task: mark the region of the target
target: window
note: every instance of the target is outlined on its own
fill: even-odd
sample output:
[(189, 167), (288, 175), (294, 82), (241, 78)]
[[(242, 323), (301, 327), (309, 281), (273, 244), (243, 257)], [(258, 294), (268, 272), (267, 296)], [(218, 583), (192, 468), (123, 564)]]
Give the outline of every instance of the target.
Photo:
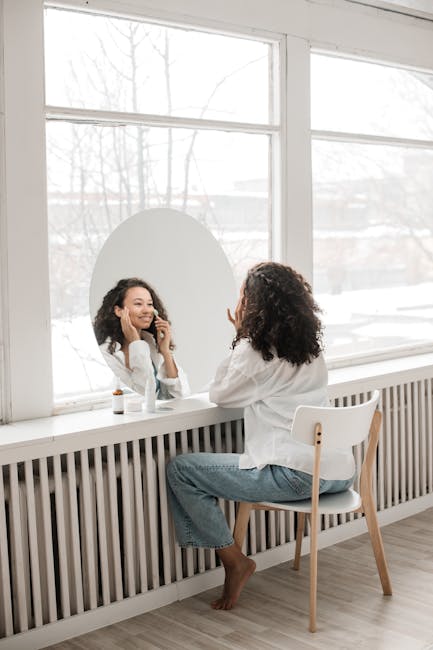
[(182, 210), (206, 224), (224, 248), (239, 281), (252, 263), (269, 257), (271, 244), (271, 163), (274, 140), (278, 135), (278, 111), (274, 104), (273, 69), (278, 52), (276, 43), (120, 18), (49, 8), (45, 15), (48, 195), (51, 296), (55, 399), (58, 403), (80, 393), (104, 390), (111, 384), (111, 375), (99, 355), (88, 315), (88, 288), (95, 260), (108, 235), (124, 220), (140, 210), (153, 207), (170, 207)]
[(433, 75), (365, 62), (314, 54), (312, 58), (313, 196), (314, 222), (314, 287), (325, 314), (328, 358), (365, 354), (376, 354), (395, 349), (431, 345), (433, 336)]

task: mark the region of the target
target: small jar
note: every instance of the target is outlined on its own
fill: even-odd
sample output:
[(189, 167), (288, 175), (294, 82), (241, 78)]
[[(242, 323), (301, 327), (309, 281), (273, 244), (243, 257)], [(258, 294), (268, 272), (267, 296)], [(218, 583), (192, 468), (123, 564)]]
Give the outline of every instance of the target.
[(141, 412), (143, 404), (143, 398), (139, 395), (134, 394), (126, 396), (126, 413), (135, 412)]
[(120, 386), (120, 382), (117, 381), (115, 389), (112, 394), (112, 410), (113, 414), (124, 414), (124, 395), (123, 391)]

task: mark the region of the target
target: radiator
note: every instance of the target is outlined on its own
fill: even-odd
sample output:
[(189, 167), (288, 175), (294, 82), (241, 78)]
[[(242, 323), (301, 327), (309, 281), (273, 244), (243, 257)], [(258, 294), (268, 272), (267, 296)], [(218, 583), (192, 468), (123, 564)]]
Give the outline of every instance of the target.
[[(170, 457), (191, 451), (241, 451), (243, 444), (243, 421), (238, 420), (186, 430), (169, 432), (131, 441), (0, 466), (0, 637), (7, 637), (109, 605), (213, 569), (218, 563), (214, 550), (194, 549), (182, 550), (176, 545), (167, 501), (165, 467)], [(383, 426), (379, 445), (374, 483), (378, 511), (433, 493), (433, 451), (432, 378), (382, 388), (380, 406), (383, 413)], [(247, 551), (253, 555), (295, 540), (294, 513), (256, 511), (252, 513), (246, 543)], [(323, 530), (344, 524), (363, 515), (324, 516), (321, 524)], [(370, 392), (338, 396), (333, 400), (336, 406), (361, 403), (369, 398)], [(231, 527), (235, 516), (235, 503), (220, 500)], [(358, 471), (362, 462), (364, 448), (363, 444), (354, 450)]]
[(151, 450), (152, 440), (142, 441), (146, 453), (141, 453), (138, 441), (30, 461), (2, 467), (0, 479), (0, 572), (1, 584), (0, 615), (0, 637), (7, 636), (91, 610), (159, 586), (159, 526), (156, 465)]

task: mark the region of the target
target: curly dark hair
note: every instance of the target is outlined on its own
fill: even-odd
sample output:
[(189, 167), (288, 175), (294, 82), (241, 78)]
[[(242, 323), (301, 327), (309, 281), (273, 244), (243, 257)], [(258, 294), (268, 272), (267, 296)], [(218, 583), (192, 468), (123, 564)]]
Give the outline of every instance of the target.
[[(160, 317), (165, 320), (169, 320), (165, 306), (153, 287), (140, 278), (128, 278), (119, 280), (115, 287), (110, 290), (103, 298), (102, 304), (97, 313), (93, 323), (94, 332), (99, 346), (109, 339), (108, 351), (113, 354), (115, 350), (115, 344), (118, 343), (122, 346), (124, 342), (124, 337), (121, 326), (120, 319), (114, 312), (115, 305), (123, 309), (125, 296), (128, 290), (135, 287), (141, 287), (148, 290), (151, 295), (154, 307), (158, 312)], [(157, 332), (154, 319), (147, 330), (157, 340)], [(172, 340), (170, 344), (170, 349), (175, 349)]]
[(289, 266), (273, 262), (262, 262), (249, 269), (245, 282), (242, 302), (244, 307), (242, 322), (232, 345), (233, 349), (243, 337), (248, 339), (255, 350), (261, 353), (264, 360), (269, 361), (276, 355), (297, 366), (310, 362), (319, 355), (322, 349), (322, 324), (317, 314), (321, 311), (313, 297), (311, 287), (303, 277)]

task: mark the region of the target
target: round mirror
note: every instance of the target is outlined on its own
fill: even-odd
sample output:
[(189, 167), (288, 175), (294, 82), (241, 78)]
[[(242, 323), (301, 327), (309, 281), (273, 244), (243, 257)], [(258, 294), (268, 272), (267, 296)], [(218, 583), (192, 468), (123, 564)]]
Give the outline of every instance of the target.
[(90, 289), (90, 314), (93, 321), (106, 293), (115, 286), (120, 279), (138, 277), (151, 285), (161, 298), (167, 310), (175, 345), (175, 359), (187, 375), (192, 392), (199, 392), (205, 390), (214, 373), (219, 362), (227, 355), (234, 332), (233, 326), (227, 321), (226, 309), (236, 304), (235, 282), (229, 262), (219, 244), (207, 228), (188, 215), (172, 209), (150, 209), (132, 216), (118, 226), (107, 239), (97, 259), (92, 277)]

